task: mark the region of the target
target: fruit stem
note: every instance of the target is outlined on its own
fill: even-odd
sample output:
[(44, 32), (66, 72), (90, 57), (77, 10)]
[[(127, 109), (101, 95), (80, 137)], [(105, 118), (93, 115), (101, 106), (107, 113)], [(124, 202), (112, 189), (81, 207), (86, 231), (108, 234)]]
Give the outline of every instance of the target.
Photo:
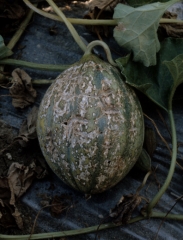
[(160, 199), (167, 189), (172, 179), (174, 172), (176, 164), (177, 150), (177, 140), (175, 124), (173, 115), (171, 103), (168, 111), (171, 128), (172, 138), (172, 155), (170, 167), (167, 177), (164, 183), (161, 188), (155, 196), (148, 205), (147, 209), (147, 213), (150, 218), (152, 215), (152, 209), (157, 203)]
[(77, 32), (73, 26), (67, 19), (63, 13), (52, 0), (45, 0), (49, 3), (50, 7), (51, 5), (52, 7), (57, 14), (64, 22), (72, 35), (74, 39), (81, 49), (85, 52), (86, 48), (86, 46), (82, 40), (81, 39)]
[(112, 58), (110, 50), (108, 46), (105, 42), (98, 40), (94, 40), (96, 41), (93, 41), (87, 45), (87, 48), (84, 54), (84, 56), (91, 54), (92, 52), (93, 47), (97, 46), (99, 46), (97, 45), (102, 46), (106, 53), (107, 59), (111, 65), (116, 66), (117, 66), (117, 65)]

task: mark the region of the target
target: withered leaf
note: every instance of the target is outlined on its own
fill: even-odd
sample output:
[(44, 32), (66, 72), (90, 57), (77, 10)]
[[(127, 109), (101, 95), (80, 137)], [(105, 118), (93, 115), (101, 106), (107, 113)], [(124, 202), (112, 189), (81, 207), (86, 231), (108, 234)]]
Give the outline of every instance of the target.
[(1, 8), (0, 14), (0, 18), (16, 19), (20, 19), (24, 17), (26, 12), (24, 8), (20, 5), (20, 1), (17, 1), (15, 0), (12, 2), (5, 0), (1, 0), (0, 3), (0, 10)]
[[(97, 7), (94, 8), (94, 9), (90, 11), (86, 14), (84, 15), (84, 19), (111, 19), (112, 17), (112, 13), (107, 11), (103, 11), (100, 15), (99, 17), (100, 9)], [(86, 29), (91, 32), (95, 34), (100, 34), (105, 36), (108, 37), (109, 33), (109, 27), (105, 25), (106, 26), (94, 26), (96, 25), (92, 26), (92, 25), (90, 26), (86, 26)]]
[(71, 198), (70, 196), (63, 194), (59, 196), (57, 195), (54, 196), (52, 202), (51, 200), (51, 205), (50, 210), (51, 214), (53, 217), (57, 217), (67, 209), (68, 209), (68, 208), (71, 204), (70, 205)]
[(34, 162), (28, 166), (24, 166), (23, 164), (19, 164), (18, 162), (13, 162), (9, 168), (8, 173), (8, 181), (10, 188), (13, 192), (15, 196), (19, 197), (23, 195), (22, 194), (26, 192), (26, 191), (30, 186), (32, 182), (35, 177), (35, 170), (36, 166)]
[[(89, 5), (89, 12), (84, 15), (84, 19), (112, 19), (113, 14), (115, 6), (120, 2), (124, 2), (125, 1), (115, 0), (104, 0), (102, 1), (98, 0), (94, 0), (90, 2), (89, 1), (88, 7)], [(93, 33), (98, 35), (99, 39), (100, 37), (100, 35), (105, 35), (103, 36), (108, 37), (109, 33), (109, 26), (105, 26), (86, 26), (87, 30)]]
[(138, 194), (129, 194), (131, 195), (126, 195), (121, 197), (121, 198), (117, 204), (114, 208), (110, 210), (110, 212), (109, 216), (115, 219), (112, 221), (116, 224), (121, 223), (125, 224), (128, 223), (131, 218), (131, 216), (134, 210), (138, 207), (141, 202), (142, 199), (141, 198)]
[(121, 3), (125, 1), (115, 0), (92, 0), (94, 1), (90, 1), (88, 5), (89, 5), (89, 9), (92, 10), (94, 10), (96, 6), (98, 9), (102, 9), (105, 8), (106, 11), (113, 11), (114, 7), (119, 3), (121, 2)]
[(36, 90), (32, 87), (31, 78), (25, 71), (18, 68), (12, 72), (13, 81), (12, 79), (12, 85), (9, 89), (10, 94), (12, 98), (12, 102), (13, 106), (18, 108), (23, 108), (29, 105), (34, 102), (37, 95)]
[(38, 172), (40, 175), (40, 170), (36, 169), (40, 166), (37, 167), (34, 162), (28, 166), (25, 166), (16, 162), (13, 162), (9, 168), (8, 172), (7, 177), (1, 177), (0, 180), (0, 225), (7, 227), (18, 226), (21, 230), (23, 227), (23, 221), (21, 215), (16, 206), (16, 199), (24, 194), (28, 188), (29, 188), (32, 183), (33, 179), (37, 176)]
[(20, 139), (19, 142), (21, 146), (25, 146), (29, 139), (35, 139), (37, 138), (36, 125), (38, 110), (38, 109), (35, 105), (30, 112), (27, 117), (28, 118), (24, 120), (19, 130), (19, 134), (17, 138), (15, 139)]
[(18, 227), (21, 229), (23, 229), (23, 221), (21, 215), (21, 214), (15, 206), (15, 210), (13, 214), (12, 212), (12, 215), (14, 218)]
[[(0, 225), (1, 225), (6, 228), (18, 226), (21, 229), (23, 228), (22, 220), (21, 216), (17, 209), (15, 205), (15, 198), (14, 193), (12, 187), (9, 186), (9, 181), (7, 177), (1, 177), (0, 180)], [(18, 222), (18, 225), (17, 224)]]
[[(160, 28), (164, 29), (168, 37), (169, 35), (169, 37), (182, 38), (183, 36), (183, 26), (182, 24), (174, 23), (170, 23), (164, 24), (166, 23), (161, 23), (160, 26)], [(163, 18), (174, 19), (176, 19), (177, 18), (177, 14), (173, 13), (167, 11), (163, 16)]]
[(15, 227), (17, 225), (16, 222), (15, 218), (11, 215), (15, 212), (15, 207), (14, 205), (10, 205), (10, 204), (7, 200), (1, 199), (0, 200), (0, 225), (4, 227), (5, 228)]

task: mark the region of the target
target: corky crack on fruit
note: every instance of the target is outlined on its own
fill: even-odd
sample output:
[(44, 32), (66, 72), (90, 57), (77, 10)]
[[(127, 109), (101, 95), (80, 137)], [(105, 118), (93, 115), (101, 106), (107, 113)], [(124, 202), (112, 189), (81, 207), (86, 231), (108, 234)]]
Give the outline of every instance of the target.
[(117, 184), (129, 171), (133, 167), (141, 152), (143, 143), (144, 133), (144, 126), (142, 110), (138, 100), (133, 90), (121, 79), (121, 75), (116, 68), (98, 58), (94, 55), (90, 54), (85, 56), (79, 61), (58, 76), (53, 84), (48, 89), (41, 103), (38, 116), (37, 129), (39, 142), (44, 156), (51, 169), (68, 185), (79, 191), (90, 194), (102, 192)]

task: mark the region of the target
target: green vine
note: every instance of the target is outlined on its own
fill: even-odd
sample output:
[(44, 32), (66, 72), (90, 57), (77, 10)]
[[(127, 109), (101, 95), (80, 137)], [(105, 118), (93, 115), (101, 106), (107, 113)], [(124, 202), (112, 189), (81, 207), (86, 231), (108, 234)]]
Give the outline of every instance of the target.
[(7, 65), (11, 65), (24, 67), (36, 69), (40, 70), (49, 71), (62, 71), (68, 68), (69, 67), (71, 66), (69, 65), (59, 65), (45, 64), (41, 64), (29, 62), (21, 60), (11, 59), (3, 59), (1, 60), (0, 61), (0, 65), (4, 64)]
[[(81, 19), (71, 18), (67, 18), (68, 21), (73, 24), (78, 25), (103, 25), (114, 26), (118, 24), (117, 20), (113, 19), (108, 20), (98, 19)], [(37, 8), (28, 0), (23, 0), (26, 5), (34, 11), (39, 14), (43, 16), (51, 19), (54, 20), (63, 22), (63, 20), (59, 17), (53, 14), (48, 13)], [(183, 24), (183, 22), (182, 20), (174, 19), (170, 19), (162, 18), (160, 21), (160, 23), (174, 23)]]
[(172, 110), (170, 105), (169, 114), (169, 118), (171, 126), (172, 138), (172, 147), (173, 145), (172, 153), (172, 157), (169, 171), (166, 179), (163, 185), (156, 195), (155, 196), (148, 205), (147, 211), (148, 217), (152, 216), (152, 210), (154, 206), (155, 206), (167, 189), (172, 179), (175, 169), (176, 164), (177, 150), (177, 142), (176, 131), (174, 119)]

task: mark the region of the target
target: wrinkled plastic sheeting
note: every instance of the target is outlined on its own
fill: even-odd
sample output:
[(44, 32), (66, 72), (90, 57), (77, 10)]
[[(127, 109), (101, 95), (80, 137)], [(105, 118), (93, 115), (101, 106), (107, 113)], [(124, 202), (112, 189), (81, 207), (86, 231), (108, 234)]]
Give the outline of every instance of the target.
[(169, 8), (168, 7), (168, 11), (172, 12), (177, 14), (177, 19), (183, 20), (183, 2), (179, 2), (173, 5)]
[[(134, 192), (141, 183), (145, 174), (138, 170), (133, 169), (121, 182), (111, 189), (103, 193), (95, 195), (87, 200), (83, 194), (75, 191), (68, 187), (52, 173), (44, 180), (40, 181), (36, 181), (21, 200), (35, 212), (35, 216), (42, 207), (41, 200), (38, 196), (45, 195), (52, 197), (56, 195), (67, 194), (73, 198), (73, 208), (69, 209), (66, 214), (61, 215), (60, 218), (54, 218), (46, 208), (41, 211), (37, 224), (41, 232), (53, 232), (67, 230), (84, 228), (88, 226), (98, 225), (106, 221), (110, 209), (114, 207), (122, 195), (127, 195)], [(79, 60), (83, 54), (81, 50), (74, 41), (71, 35), (63, 23), (53, 21), (35, 14), (33, 20), (27, 29), (19, 44), (25, 47), (21, 53), (21, 60), (23, 60), (40, 63), (53, 64), (71, 64)], [(120, 240), (124, 239), (137, 240), (141, 240), (154, 239), (161, 223), (160, 219), (150, 219), (136, 223), (102, 231), (97, 233), (98, 239), (102, 240), (113, 239)], [(178, 166), (169, 188), (156, 207), (156, 211), (168, 212), (176, 200), (175, 194), (179, 196), (182, 195), (182, 172)], [(7, 98), (2, 98), (0, 106), (1, 118), (13, 127), (18, 129), (23, 120), (32, 107), (32, 106), (22, 111), (13, 108), (11, 104), (11, 99)], [(162, 184), (167, 176), (170, 160), (170, 155), (167, 149), (158, 137), (157, 146), (152, 164), (154, 167), (158, 166), (156, 173), (158, 181)], [(176, 240), (182, 238), (183, 227), (182, 223), (177, 221), (165, 220), (159, 231), (157, 239)], [(183, 142), (183, 111), (181, 101), (174, 102), (174, 111), (178, 137), (178, 142)], [(157, 184), (152, 176), (148, 182), (147, 189), (142, 190), (141, 195), (151, 200), (158, 190)], [(45, 78), (54, 79), (59, 73), (26, 69), (33, 79), (41, 79)], [(170, 143), (171, 139), (164, 125), (158, 116), (149, 110), (149, 116), (156, 120), (156, 123), (161, 132), (162, 136)], [(96, 38), (87, 32), (84, 26), (75, 26), (78, 33), (89, 42)], [(38, 92), (38, 97), (35, 105), (39, 106), (39, 104), (48, 86), (40, 86), (35, 88)], [(96, 233), (72, 237), (66, 239), (84, 239), (86, 240), (95, 239)], [(104, 40), (120, 53), (121, 49), (116, 45), (112, 37)], [(182, 213), (182, 203), (180, 200), (173, 209), (171, 213)], [(57, 29), (58, 34), (53, 36), (49, 35), (49, 28), (55, 26)], [(79, 11), (69, 12), (70, 17), (77, 17), (81, 16), (81, 10)], [(183, 148), (180, 147), (177, 161), (181, 163), (182, 159)], [(19, 55), (20, 51), (16, 48), (14, 58)], [(1, 89), (1, 94), (7, 93), (5, 89)], [(99, 48), (99, 52), (103, 55), (103, 50)], [(53, 189), (49, 188), (52, 184), (56, 187)], [(168, 121), (166, 113), (164, 118)]]

